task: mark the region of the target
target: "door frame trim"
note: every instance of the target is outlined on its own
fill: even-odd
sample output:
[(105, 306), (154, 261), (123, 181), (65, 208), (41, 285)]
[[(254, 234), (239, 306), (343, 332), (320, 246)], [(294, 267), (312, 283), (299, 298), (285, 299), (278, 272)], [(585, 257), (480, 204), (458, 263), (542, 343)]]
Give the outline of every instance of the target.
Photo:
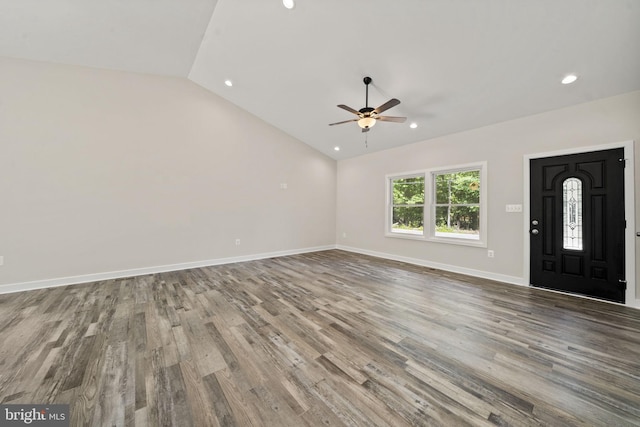
[(627, 288), (625, 294), (625, 305), (640, 308), (640, 303), (636, 299), (635, 230), (635, 186), (634, 177), (635, 173), (634, 140), (593, 146), (585, 146), (549, 152), (526, 154), (523, 157), (524, 184), (523, 217), (524, 248), (523, 277), (527, 286), (531, 286), (530, 281), (530, 247), (529, 234), (530, 212), (530, 160), (534, 159), (598, 151), (619, 148), (624, 148), (624, 157), (627, 161), (624, 171), (624, 176), (625, 192), (624, 190), (626, 227), (625, 234), (625, 277), (627, 281)]

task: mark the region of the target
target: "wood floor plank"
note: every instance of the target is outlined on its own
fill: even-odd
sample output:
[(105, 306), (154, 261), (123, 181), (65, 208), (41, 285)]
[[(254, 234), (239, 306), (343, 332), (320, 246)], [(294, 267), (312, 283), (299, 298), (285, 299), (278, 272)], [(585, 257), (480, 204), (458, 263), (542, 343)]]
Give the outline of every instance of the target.
[(105, 360), (101, 374), (98, 389), (98, 397), (93, 416), (93, 425), (124, 425), (125, 419), (126, 397), (124, 392), (127, 384), (127, 349), (125, 343), (121, 342), (113, 345), (107, 345)]
[(0, 403), (70, 403), (71, 425), (188, 426), (490, 426), (640, 426), (640, 310), (345, 252), (333, 250), (4, 295), (0, 297)]
[[(226, 395), (216, 375), (212, 373), (203, 377), (203, 382), (209, 398), (213, 405), (213, 413), (218, 423), (222, 427), (226, 427), (236, 425), (238, 420), (234, 415), (234, 411), (226, 397), (233, 395), (227, 391)], [(244, 411), (235, 411), (242, 415)], [(235, 398), (234, 401), (238, 401)]]
[(180, 363), (180, 367), (185, 384), (186, 400), (189, 406), (192, 419), (195, 426), (218, 426), (219, 424), (215, 415), (214, 407), (214, 403), (205, 390), (205, 384), (202, 377), (198, 372), (193, 363), (189, 360), (185, 360)]

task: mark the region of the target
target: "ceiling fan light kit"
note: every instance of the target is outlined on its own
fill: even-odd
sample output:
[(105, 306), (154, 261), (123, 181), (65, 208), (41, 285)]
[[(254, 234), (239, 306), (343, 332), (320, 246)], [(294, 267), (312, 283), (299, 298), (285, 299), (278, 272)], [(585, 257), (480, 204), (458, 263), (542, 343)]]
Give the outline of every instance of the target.
[(371, 117), (364, 117), (360, 119), (359, 119), (357, 123), (362, 129), (373, 127), (376, 123), (376, 122), (375, 118)]
[(385, 121), (399, 123), (403, 123), (406, 121), (406, 117), (382, 116), (379, 114), (401, 103), (398, 99), (393, 98), (380, 106), (376, 108), (368, 107), (368, 88), (372, 80), (369, 76), (363, 79), (366, 89), (365, 102), (365, 106), (359, 110), (356, 110), (343, 104), (339, 104), (338, 107), (354, 114), (359, 118), (333, 123), (329, 126), (351, 122), (357, 122), (360, 128), (362, 128), (362, 132), (368, 132), (378, 121)]

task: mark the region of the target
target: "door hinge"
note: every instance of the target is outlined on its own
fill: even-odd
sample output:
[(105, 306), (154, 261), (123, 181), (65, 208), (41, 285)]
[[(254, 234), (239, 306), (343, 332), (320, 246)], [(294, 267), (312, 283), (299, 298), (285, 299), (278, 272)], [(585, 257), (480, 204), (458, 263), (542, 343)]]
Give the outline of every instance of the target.
[(622, 163), (623, 167), (627, 167), (626, 166), (627, 159), (623, 158), (621, 158), (617, 160)]
[(623, 279), (619, 279), (618, 281), (622, 290), (626, 290), (627, 288), (627, 281)]

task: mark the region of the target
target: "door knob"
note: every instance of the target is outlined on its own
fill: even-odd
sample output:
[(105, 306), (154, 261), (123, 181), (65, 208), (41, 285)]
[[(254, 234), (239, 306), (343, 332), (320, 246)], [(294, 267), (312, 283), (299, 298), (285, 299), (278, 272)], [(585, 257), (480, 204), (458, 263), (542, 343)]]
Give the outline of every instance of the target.
[(537, 235), (539, 232), (539, 230), (537, 229), (532, 229), (531, 232), (531, 234)]

